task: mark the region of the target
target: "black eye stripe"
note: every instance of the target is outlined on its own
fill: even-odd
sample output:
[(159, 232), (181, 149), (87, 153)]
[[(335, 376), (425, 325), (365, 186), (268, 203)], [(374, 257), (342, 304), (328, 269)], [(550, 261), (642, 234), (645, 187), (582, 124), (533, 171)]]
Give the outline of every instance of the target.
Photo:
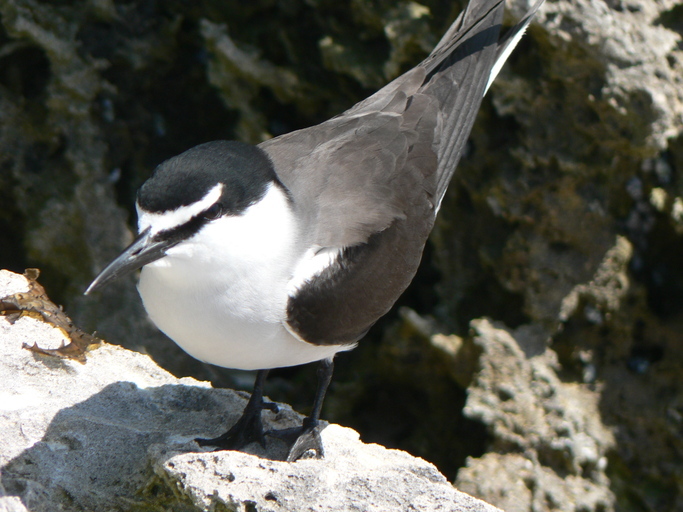
[(193, 217), (185, 223), (179, 226), (169, 229), (161, 231), (154, 236), (154, 239), (180, 242), (191, 237), (199, 231), (203, 225), (208, 222), (204, 216), (199, 215)]

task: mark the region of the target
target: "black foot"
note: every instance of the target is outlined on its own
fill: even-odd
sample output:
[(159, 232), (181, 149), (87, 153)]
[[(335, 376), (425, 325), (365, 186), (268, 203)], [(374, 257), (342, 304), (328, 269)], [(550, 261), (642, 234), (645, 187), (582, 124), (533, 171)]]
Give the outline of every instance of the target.
[(261, 410), (267, 409), (275, 413), (279, 412), (276, 404), (271, 402), (262, 402), (257, 407), (247, 407), (238, 421), (226, 432), (220, 436), (211, 439), (201, 438), (196, 438), (195, 441), (201, 446), (212, 446), (220, 449), (233, 450), (239, 450), (253, 442), (257, 442), (263, 447), (265, 447), (265, 436), (261, 416)]
[(267, 435), (284, 440), (290, 449), (286, 461), (291, 462), (304, 458), (324, 458), (324, 451), (320, 434), (323, 428), (319, 422), (320, 414), (324, 397), (330, 382), (333, 370), (333, 359), (326, 359), (321, 361), (318, 370), (318, 386), (311, 414), (303, 423), (302, 427), (282, 430), (274, 430), (266, 432)]
[(265, 435), (263, 429), (261, 414), (264, 408), (276, 413), (278, 412), (277, 404), (263, 401), (263, 387), (268, 371), (262, 370), (258, 372), (253, 392), (246, 406), (242, 415), (239, 419), (227, 432), (220, 436), (212, 439), (196, 438), (195, 441), (201, 446), (211, 446), (229, 450), (239, 450), (253, 442), (258, 442), (261, 446), (265, 448)]
[(324, 457), (324, 450), (320, 434), (323, 428), (317, 421), (315, 425), (309, 425), (308, 417), (304, 422), (304, 426), (280, 430), (272, 430), (265, 433), (265, 435), (281, 439), (288, 445), (289, 449), (286, 461), (291, 462), (304, 458), (317, 458), (319, 459)]
[(281, 430), (271, 430), (264, 433), (261, 417), (262, 409), (268, 409), (277, 413), (277, 405), (273, 403), (267, 403), (263, 401), (263, 388), (268, 370), (262, 370), (258, 372), (253, 392), (241, 417), (234, 426), (224, 434), (216, 438), (210, 439), (199, 438), (194, 440), (201, 446), (214, 446), (221, 449), (238, 450), (253, 442), (257, 442), (266, 448), (265, 435), (280, 439), (285, 442), (288, 448), (288, 455), (286, 460), (290, 462), (305, 458), (324, 458), (324, 451), (320, 434), (323, 428), (319, 422), (320, 414), (324, 397), (330, 382), (333, 370), (333, 363), (332, 359), (321, 360), (318, 372), (318, 385), (310, 417), (306, 418), (301, 427)]

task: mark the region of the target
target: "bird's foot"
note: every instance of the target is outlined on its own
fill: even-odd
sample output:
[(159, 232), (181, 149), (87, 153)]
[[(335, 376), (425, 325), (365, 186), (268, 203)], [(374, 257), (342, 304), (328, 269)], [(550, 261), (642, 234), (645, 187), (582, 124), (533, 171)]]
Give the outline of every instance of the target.
[(312, 422), (310, 418), (306, 418), (302, 426), (286, 429), (266, 431), (265, 435), (277, 438), (285, 442), (289, 448), (288, 454), (286, 460), (290, 462), (306, 458), (317, 458), (319, 459), (324, 457), (324, 451), (320, 433), (324, 427), (318, 421)]
[(243, 414), (235, 424), (226, 432), (220, 436), (211, 439), (201, 438), (196, 438), (195, 441), (200, 446), (211, 446), (226, 450), (239, 450), (254, 442), (258, 442), (264, 449), (266, 444), (261, 415), (262, 409), (267, 409), (275, 413), (279, 410), (277, 404), (270, 402), (261, 401), (261, 403), (251, 407), (248, 405)]

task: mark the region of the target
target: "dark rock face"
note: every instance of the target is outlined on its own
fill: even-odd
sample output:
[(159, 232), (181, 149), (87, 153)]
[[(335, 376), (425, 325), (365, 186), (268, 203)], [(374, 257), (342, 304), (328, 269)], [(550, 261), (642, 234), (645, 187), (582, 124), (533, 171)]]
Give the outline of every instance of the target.
[[(421, 271), (402, 302), (458, 338), (432, 337), (435, 327), (412, 314), (390, 315), (355, 352), (338, 357), (338, 387), (330, 395), (326, 417), (358, 427), (366, 438), (405, 448), (432, 461), (471, 492), (505, 508), (505, 493), (530, 496), (517, 510), (564, 510), (557, 497), (570, 495), (571, 481), (595, 490), (595, 499), (584, 501), (584, 510), (674, 510), (681, 507), (679, 464), (683, 394), (679, 325), (683, 314), (683, 268), (678, 261), (683, 248), (683, 142), (683, 10), (674, 0), (580, 0), (548, 3), (489, 93), (442, 211)], [(131, 281), (114, 285), (95, 299), (79, 295), (95, 273), (129, 241), (134, 193), (157, 163), (196, 144), (226, 137), (252, 142), (328, 119), (368, 94), (427, 53), (459, 8), (447, 2), (351, 2), (349, 6), (321, 1), (187, 2), (39, 2), (35, 0), (0, 1), (0, 265), (20, 271), (26, 266), (39, 266), (47, 289), (83, 327), (129, 347), (144, 349), (176, 374), (210, 375), (157, 334), (145, 319)], [(573, 423), (566, 449), (547, 447), (563, 421), (544, 423), (547, 436), (535, 440), (534, 423), (504, 417), (530, 403), (545, 416), (554, 405), (536, 389), (544, 377), (555, 390), (579, 389), (587, 397), (552, 413)], [(510, 363), (487, 343), (480, 317), (491, 318), (493, 333), (506, 333), (521, 348)], [(595, 455), (588, 462), (574, 453), (575, 439), (584, 439)], [(488, 366), (518, 367), (518, 374), (485, 376)], [(531, 371), (539, 358), (556, 360), (542, 377)], [(304, 382), (282, 398), (309, 401)], [(543, 503), (544, 482), (564, 486)], [(518, 424), (514, 440), (499, 424)], [(515, 2), (511, 15), (523, 13), (526, 2)], [(526, 470), (523, 487), (513, 477)], [(498, 403), (495, 414), (481, 403)]]

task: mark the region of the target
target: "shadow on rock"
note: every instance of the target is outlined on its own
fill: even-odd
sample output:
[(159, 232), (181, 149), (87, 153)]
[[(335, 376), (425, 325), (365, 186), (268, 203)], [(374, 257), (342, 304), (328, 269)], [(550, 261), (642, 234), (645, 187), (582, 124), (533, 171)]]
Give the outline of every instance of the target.
[[(193, 440), (196, 436), (220, 433), (240, 415), (246, 401), (233, 391), (178, 385), (164, 385), (156, 387), (142, 388), (131, 382), (118, 382), (109, 385), (86, 400), (61, 410), (55, 415), (41, 439), (1, 468), (1, 482), (5, 495), (19, 497), (26, 508), (32, 511), (53, 511), (60, 503), (67, 509), (97, 510), (142, 505), (144, 500), (141, 492), (152, 476), (150, 446), (171, 443), (175, 452), (200, 451)], [(270, 458), (281, 458), (281, 447), (276, 445), (264, 450), (254, 445), (252, 453)], [(265, 421), (287, 416), (285, 423), (296, 424), (296, 414), (286, 408), (277, 415), (264, 413)], [(32, 434), (21, 429), (26, 438)]]

